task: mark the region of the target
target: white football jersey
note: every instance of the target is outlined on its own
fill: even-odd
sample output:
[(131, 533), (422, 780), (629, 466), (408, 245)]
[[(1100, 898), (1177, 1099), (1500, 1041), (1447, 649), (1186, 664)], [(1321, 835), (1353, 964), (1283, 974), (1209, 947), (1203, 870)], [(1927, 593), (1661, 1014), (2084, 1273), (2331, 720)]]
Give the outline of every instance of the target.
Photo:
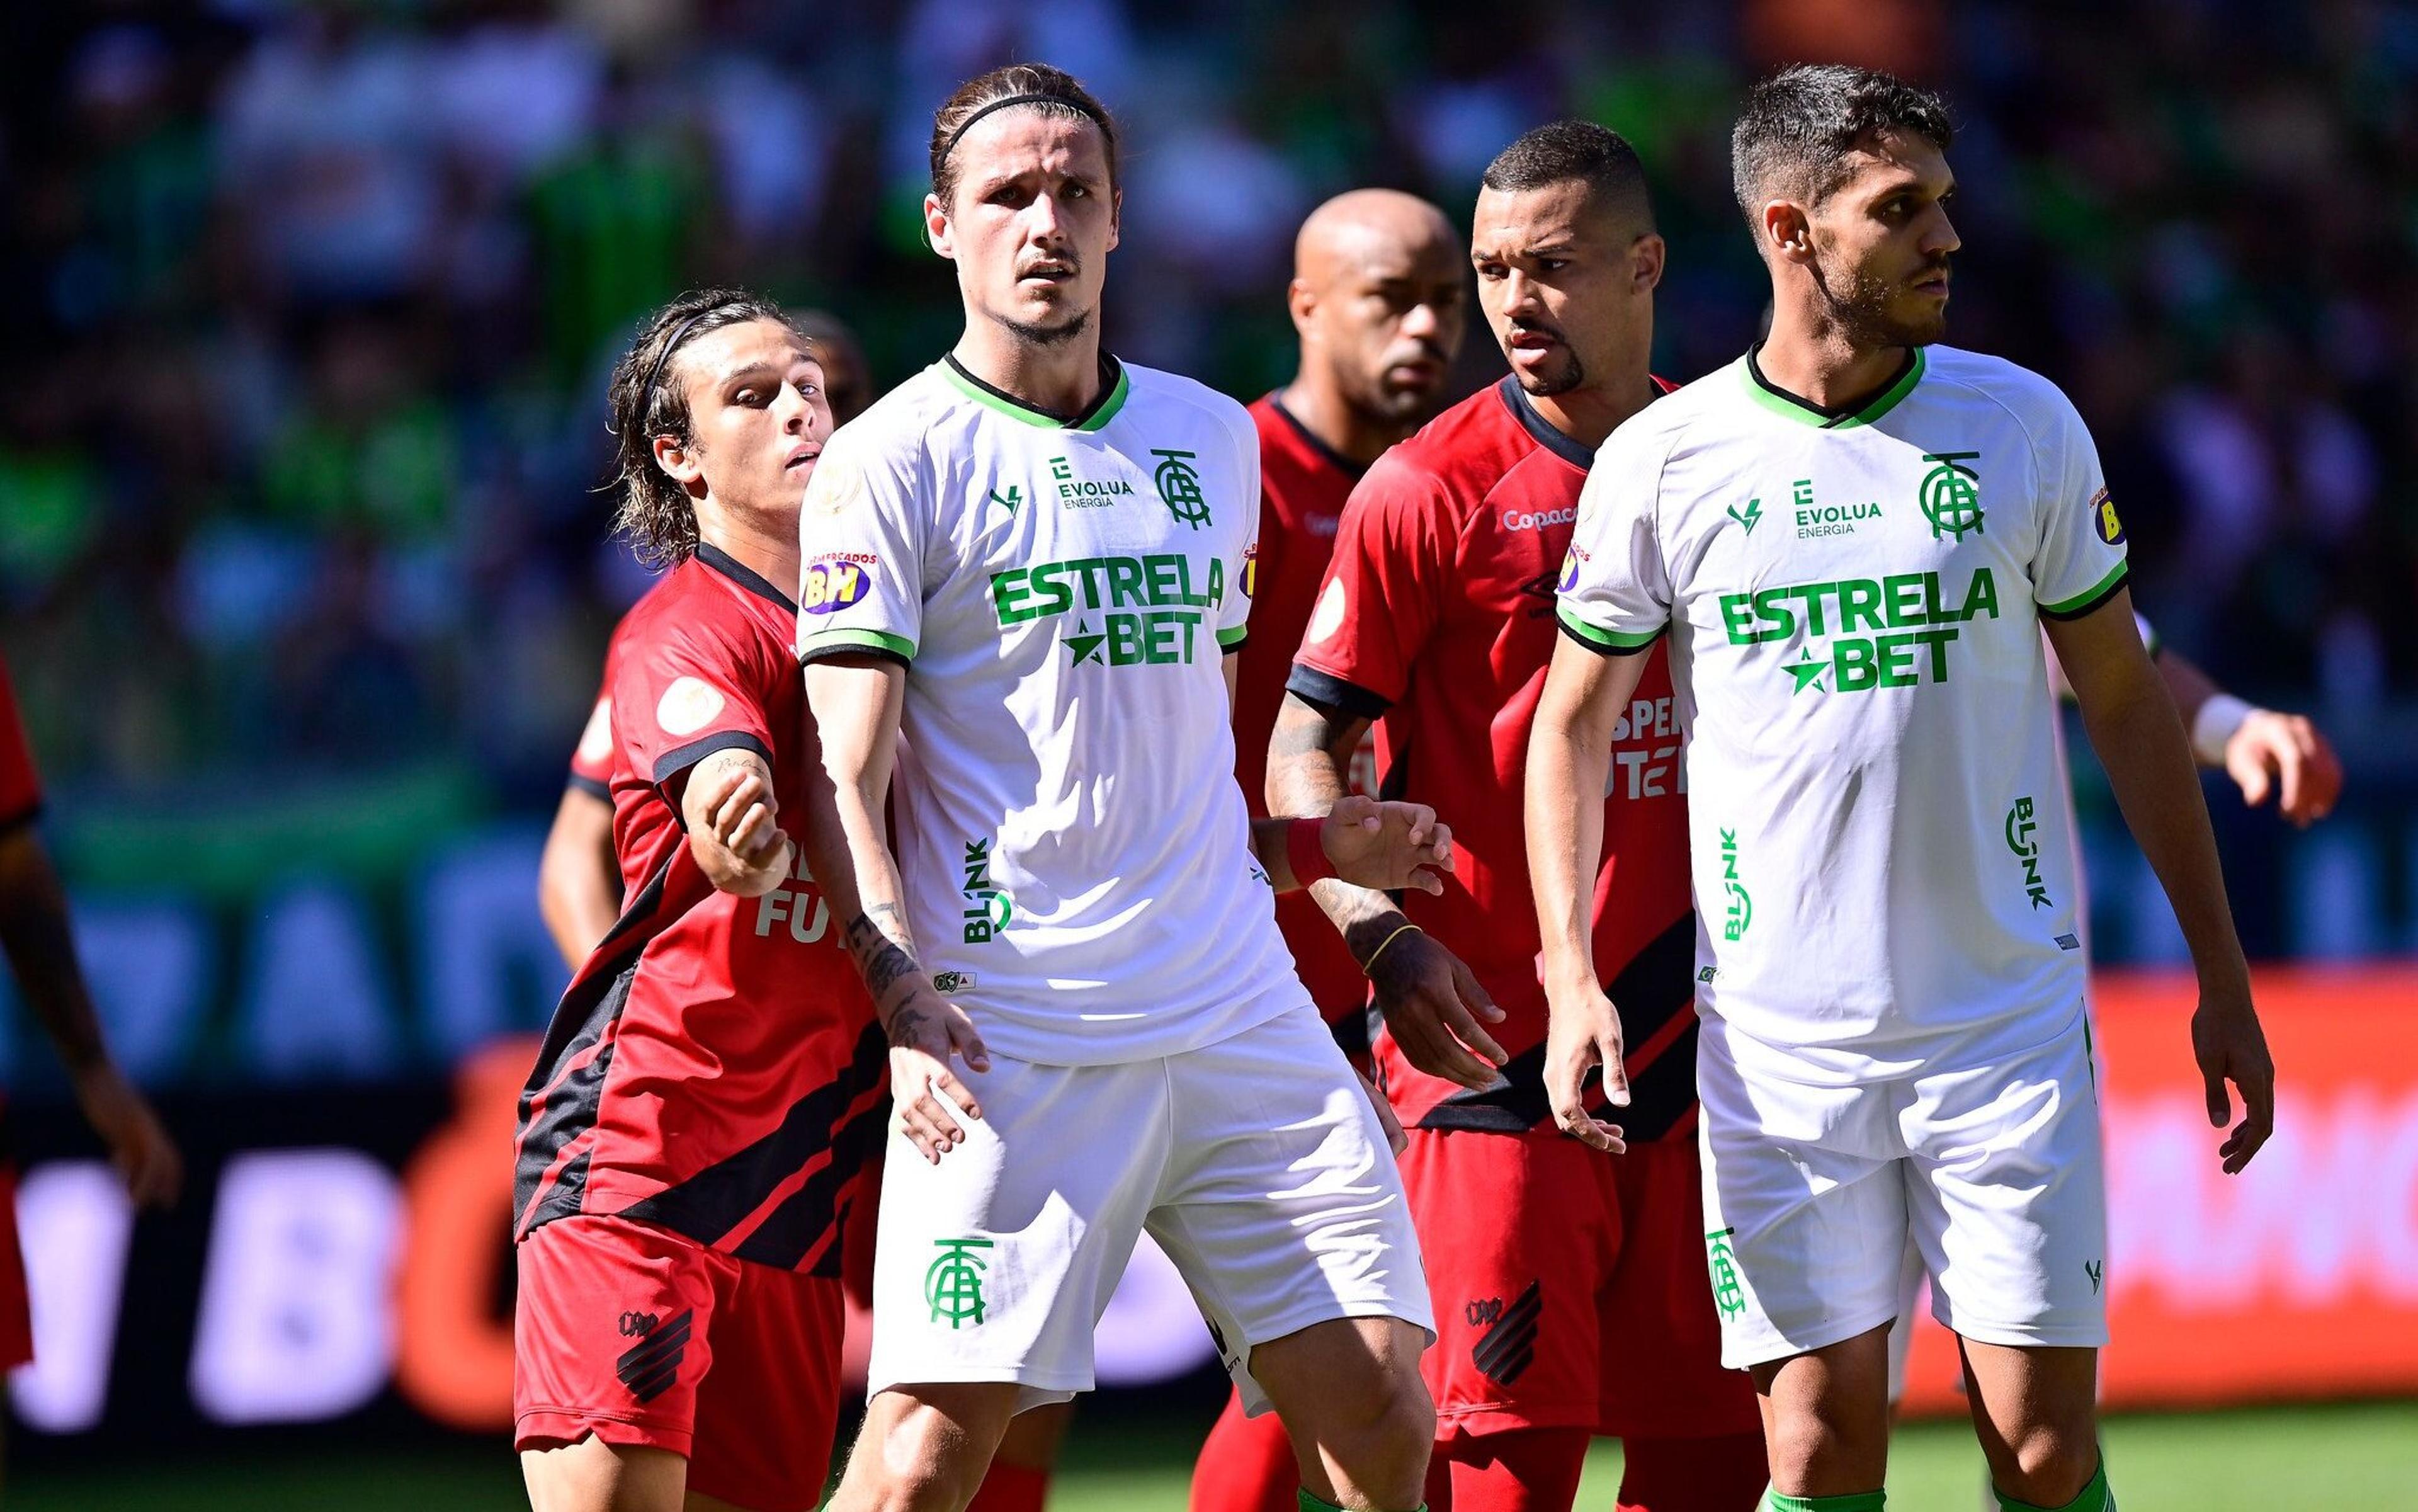
[(1977, 1061), (2025, 1047), (2071, 1020), (2086, 992), (2080, 890), (2040, 619), (2089, 614), (2125, 584), (2124, 537), (2084, 424), (2056, 387), (2010, 362), (1947, 347), (1914, 351), (1901, 378), (1853, 413), (1825, 414), (1768, 386), (1748, 357), (1640, 411), (1600, 450), (1586, 484), (1558, 603), (1565, 630), (1600, 652), (1637, 651), (1666, 632), (1686, 749), (1699, 931), (1699, 1008), (1772, 1054), (1773, 1068), (1814, 1081), (1865, 1079), (1954, 1057)]
[(801, 658), (871, 652), (908, 664), (900, 756), (893, 788), (895, 843), (920, 958), (942, 991), (968, 1007), (992, 1049), (1026, 1061), (1077, 1066), (1154, 1059), (1222, 1039), (1308, 1000), (1274, 922), (1271, 886), (1254, 859), (1234, 759), (1222, 656), (1242, 643), (1252, 585), (1260, 492), (1257, 433), (1242, 406), (1188, 379), (1140, 367), (1109, 365), (1099, 402), (1073, 420), (1043, 414), (982, 383), (950, 359), (925, 370), (834, 435), (816, 468), (802, 514)]

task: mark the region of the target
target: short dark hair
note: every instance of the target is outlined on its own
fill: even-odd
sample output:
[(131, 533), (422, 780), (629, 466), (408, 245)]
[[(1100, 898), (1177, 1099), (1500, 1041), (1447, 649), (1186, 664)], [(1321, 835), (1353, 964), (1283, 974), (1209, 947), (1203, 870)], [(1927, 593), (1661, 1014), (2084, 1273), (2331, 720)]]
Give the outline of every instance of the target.
[(1104, 137), (1111, 189), (1115, 187), (1119, 168), (1118, 133), (1107, 108), (1073, 75), (1044, 63), (1019, 63), (996, 68), (960, 85), (936, 111), (929, 148), (932, 191), (944, 206), (950, 203), (956, 176), (953, 160), (956, 141), (975, 116), (1001, 101), (1022, 97), (1036, 97), (1018, 103), (1052, 115), (1091, 121)]
[(1631, 145), (1616, 131), (1589, 120), (1566, 119), (1533, 128), (1506, 146), (1489, 164), (1480, 180), (1486, 189), (1501, 192), (1519, 192), (1578, 179), (1619, 212), (1633, 215), (1649, 231), (1655, 223), (1643, 164)]
[(707, 332), (746, 321), (770, 320), (798, 331), (798, 326), (776, 302), (747, 291), (724, 287), (687, 292), (652, 313), (614, 367), (608, 382), (608, 428), (617, 438), (615, 488), (620, 492), (613, 527), (644, 563), (656, 568), (675, 564), (696, 552), (698, 537), (692, 500), (654, 460), (653, 442), (657, 436), (674, 435), (685, 444), (693, 439), (686, 389), (674, 359), (678, 352)]
[(1845, 180), (1847, 156), (1870, 138), (1892, 130), (1912, 133), (1945, 152), (1955, 130), (1943, 98), (1882, 71), (1848, 65), (1799, 65), (1783, 69), (1751, 86), (1732, 136), (1734, 191), (1740, 209), (1759, 235), (1761, 206), (1773, 197), (1795, 197), (1813, 207)]

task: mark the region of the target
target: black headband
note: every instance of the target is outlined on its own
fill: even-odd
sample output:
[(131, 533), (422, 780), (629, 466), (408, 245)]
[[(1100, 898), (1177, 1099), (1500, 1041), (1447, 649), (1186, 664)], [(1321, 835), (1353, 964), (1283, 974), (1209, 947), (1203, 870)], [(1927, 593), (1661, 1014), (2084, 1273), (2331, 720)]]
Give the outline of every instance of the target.
[(640, 424), (644, 424), (652, 395), (670, 356), (677, 349), (699, 320), (722, 307), (718, 306), (691, 315), (679, 326), (659, 352), (639, 392), (636, 412)]
[(1039, 104), (1052, 105), (1078, 113), (1093, 121), (1108, 140), (1113, 143), (1113, 130), (1099, 110), (1080, 100), (1052, 94), (1027, 93), (1010, 96), (991, 101), (975, 110), (961, 122), (946, 140), (939, 156), (939, 161), (945, 161), (964, 134), (977, 122), (987, 115), (1015, 106)]

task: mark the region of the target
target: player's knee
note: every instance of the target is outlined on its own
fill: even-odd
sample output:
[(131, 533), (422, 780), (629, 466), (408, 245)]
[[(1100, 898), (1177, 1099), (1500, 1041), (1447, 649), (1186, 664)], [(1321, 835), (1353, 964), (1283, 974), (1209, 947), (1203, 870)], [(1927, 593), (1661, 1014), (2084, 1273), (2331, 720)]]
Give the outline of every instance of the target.
[(977, 1492), (999, 1436), (995, 1425), (972, 1424), (928, 1404), (919, 1403), (898, 1412), (886, 1424), (870, 1424), (851, 1455), (843, 1495), (834, 1499), (834, 1507), (845, 1503), (849, 1512), (961, 1512)]
[(2019, 1434), (2011, 1436), (2007, 1446), (2014, 1466), (2014, 1474), (1998, 1476), (2015, 1483), (1999, 1485), (1999, 1490), (2019, 1500), (2043, 1506), (2062, 1506), (2078, 1496), (2096, 1473), (2101, 1456), (2094, 1425), (2086, 1419), (2074, 1421), (2051, 1421), (2031, 1425)]
[(1766, 1436), (1772, 1486), (1787, 1494), (1809, 1494), (1803, 1487), (1843, 1485), (1860, 1489), (1868, 1466), (1873, 1486), (1877, 1486), (1887, 1457), (1886, 1416), (1868, 1428), (1852, 1417), (1800, 1408), (1774, 1413)]
[(1366, 1504), (1384, 1508), (1410, 1508), (1424, 1500), (1427, 1470), (1432, 1448), (1436, 1418), (1432, 1401), (1416, 1369), (1388, 1372), (1373, 1381), (1364, 1399), (1335, 1414), (1318, 1439), (1327, 1458)]

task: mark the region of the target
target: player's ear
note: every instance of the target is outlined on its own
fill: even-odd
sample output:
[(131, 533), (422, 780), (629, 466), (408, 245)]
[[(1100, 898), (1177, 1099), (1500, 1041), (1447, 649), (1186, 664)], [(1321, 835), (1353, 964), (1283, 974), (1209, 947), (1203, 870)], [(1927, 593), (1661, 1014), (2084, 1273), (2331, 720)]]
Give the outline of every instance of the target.
[(1287, 294), (1288, 310), (1295, 330), (1306, 338), (1310, 331), (1310, 322), (1317, 305), (1317, 292), (1303, 279), (1295, 277), (1289, 283)]
[(1638, 238), (1631, 248), (1632, 268), (1632, 292), (1641, 295), (1650, 294), (1658, 285), (1665, 270), (1667, 250), (1663, 238), (1657, 234), (1649, 233)]
[(1111, 217), (1106, 250), (1114, 251), (1120, 243), (1123, 200), (1122, 188), (1112, 188), (1110, 192)]
[(928, 247), (938, 255), (954, 260), (954, 242), (947, 207), (937, 193), (927, 193), (922, 202), (923, 234)]
[(1810, 262), (1812, 255), (1810, 219), (1803, 207), (1790, 201), (1774, 199), (1765, 203), (1760, 219), (1766, 252), (1781, 260), (1799, 264)]
[(657, 466), (685, 490), (690, 489), (702, 478), (702, 467), (691, 447), (678, 435), (663, 435), (653, 438), (650, 451)]

